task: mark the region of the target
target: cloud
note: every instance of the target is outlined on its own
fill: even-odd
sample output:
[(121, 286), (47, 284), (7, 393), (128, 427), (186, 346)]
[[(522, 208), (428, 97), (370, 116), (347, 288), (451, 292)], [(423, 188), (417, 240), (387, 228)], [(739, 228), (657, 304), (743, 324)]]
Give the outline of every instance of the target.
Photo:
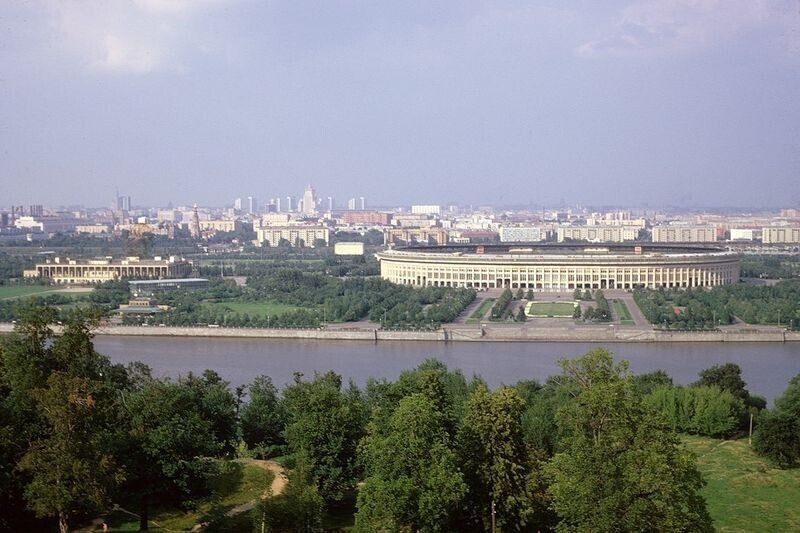
[(608, 55), (638, 55), (691, 50), (709, 46), (738, 34), (759, 28), (769, 23), (775, 23), (791, 13), (790, 1), (750, 0), (638, 0), (624, 9), (615, 30), (605, 37), (587, 42), (577, 48), (576, 53), (580, 56), (586, 58)]
[(54, 25), (59, 31), (62, 37), (59, 44), (90, 70), (140, 75), (160, 71), (180, 71), (184, 69), (183, 63), (192, 52), (203, 51), (204, 43), (193, 30), (193, 20), (206, 9), (222, 4), (224, 0), (109, 0), (101, 2), (63, 2), (55, 1), (49, 5)]

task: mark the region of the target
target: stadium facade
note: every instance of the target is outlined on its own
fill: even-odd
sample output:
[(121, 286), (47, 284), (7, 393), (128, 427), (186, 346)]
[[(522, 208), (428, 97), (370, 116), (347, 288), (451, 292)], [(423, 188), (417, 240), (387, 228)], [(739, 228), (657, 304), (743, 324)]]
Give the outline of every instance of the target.
[(605, 244), (601, 246), (549, 244), (526, 245), (470, 245), (426, 247), (397, 247), (376, 254), (381, 266), (381, 277), (396, 283), (415, 286), (530, 289), (537, 291), (570, 291), (576, 289), (689, 288), (698, 287), (710, 287), (734, 283), (739, 280), (740, 264), (738, 255), (717, 247), (684, 245), (641, 245)]

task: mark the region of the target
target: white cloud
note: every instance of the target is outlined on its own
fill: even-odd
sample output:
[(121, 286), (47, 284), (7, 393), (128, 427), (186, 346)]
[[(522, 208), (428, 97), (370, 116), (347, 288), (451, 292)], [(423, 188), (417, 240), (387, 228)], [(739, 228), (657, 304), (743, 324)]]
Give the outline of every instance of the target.
[(590, 41), (578, 47), (576, 51), (579, 56), (588, 58), (606, 55), (633, 55), (691, 50), (715, 44), (732, 36), (761, 27), (769, 23), (779, 23), (782, 17), (791, 16), (790, 2), (782, 0), (638, 0), (624, 9), (615, 30), (605, 37)]
[(157, 71), (179, 71), (184, 69), (183, 62), (191, 52), (201, 50), (203, 46), (202, 40), (192, 33), (192, 24), (194, 16), (206, 8), (220, 3), (224, 0), (105, 0), (101, 2), (63, 2), (55, 1), (49, 4), (55, 25), (62, 37), (59, 44), (75, 56), (90, 70), (136, 74), (145, 74)]

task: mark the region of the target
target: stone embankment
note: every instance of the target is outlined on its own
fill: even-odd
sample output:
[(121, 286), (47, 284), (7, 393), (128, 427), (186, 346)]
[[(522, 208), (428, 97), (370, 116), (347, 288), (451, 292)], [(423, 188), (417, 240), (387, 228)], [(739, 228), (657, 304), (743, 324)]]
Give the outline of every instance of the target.
[[(640, 328), (622, 328), (614, 325), (571, 327), (537, 327), (488, 324), (484, 326), (469, 326), (449, 325), (435, 331), (393, 331), (374, 328), (296, 329), (256, 328), (170, 327), (104, 326), (95, 331), (99, 335), (192, 337), (270, 338), (285, 339), (384, 341), (424, 341), (467, 342), (474, 341), (527, 342), (795, 342), (800, 341), (800, 332), (774, 328), (745, 328), (700, 332), (678, 331), (664, 331)], [(13, 324), (2, 323), (0, 327), (0, 334), (13, 331)]]

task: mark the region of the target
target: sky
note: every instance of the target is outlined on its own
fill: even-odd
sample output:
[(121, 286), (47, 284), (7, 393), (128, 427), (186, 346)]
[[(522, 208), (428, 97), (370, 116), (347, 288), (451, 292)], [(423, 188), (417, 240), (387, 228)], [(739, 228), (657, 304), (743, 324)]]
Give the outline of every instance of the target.
[(574, 204), (775, 207), (800, 206), (800, 3), (796, 0), (568, 0), (529, 1), (233, 0), (7, 0), (0, 2), (0, 205), (24, 204), (109, 206), (117, 188), (137, 205), (226, 205), (238, 197), (300, 196), (308, 183), (343, 206), (351, 196), (366, 196), (368, 206), (425, 203), (473, 205)]

